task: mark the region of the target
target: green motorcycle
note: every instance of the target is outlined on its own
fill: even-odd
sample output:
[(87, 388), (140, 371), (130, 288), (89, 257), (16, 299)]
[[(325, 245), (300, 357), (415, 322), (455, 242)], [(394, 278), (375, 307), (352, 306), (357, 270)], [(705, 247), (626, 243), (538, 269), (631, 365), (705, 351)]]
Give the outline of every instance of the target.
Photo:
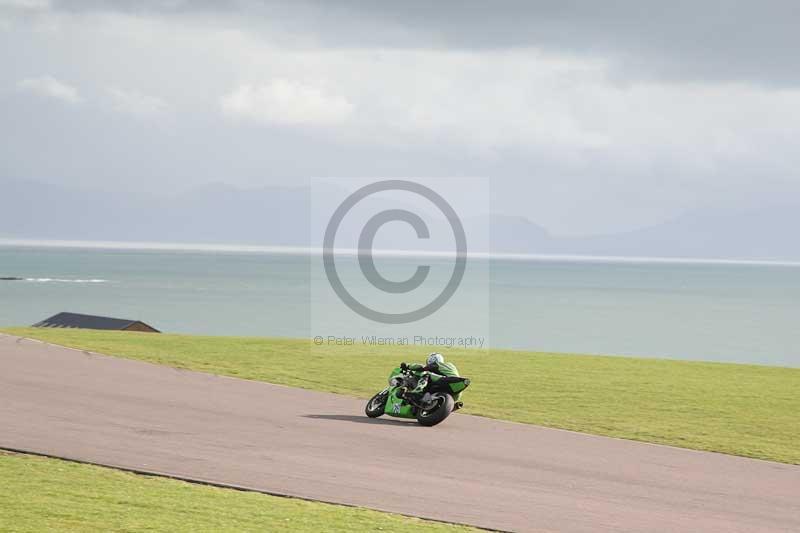
[(453, 399), (470, 384), (470, 380), (462, 377), (443, 376), (424, 371), (398, 367), (393, 370), (389, 377), (389, 386), (371, 398), (365, 407), (365, 414), (372, 419), (384, 414), (401, 418), (416, 418), (419, 424), (426, 426), (434, 426), (447, 418), (452, 411), (462, 406)]

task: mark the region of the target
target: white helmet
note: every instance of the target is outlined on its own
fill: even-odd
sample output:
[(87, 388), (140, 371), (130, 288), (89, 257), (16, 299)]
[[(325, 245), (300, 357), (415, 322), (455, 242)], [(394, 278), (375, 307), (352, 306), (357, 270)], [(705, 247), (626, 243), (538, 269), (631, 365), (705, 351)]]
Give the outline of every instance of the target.
[(439, 364), (444, 363), (444, 358), (442, 354), (434, 352), (434, 353), (429, 354), (427, 358), (427, 365)]

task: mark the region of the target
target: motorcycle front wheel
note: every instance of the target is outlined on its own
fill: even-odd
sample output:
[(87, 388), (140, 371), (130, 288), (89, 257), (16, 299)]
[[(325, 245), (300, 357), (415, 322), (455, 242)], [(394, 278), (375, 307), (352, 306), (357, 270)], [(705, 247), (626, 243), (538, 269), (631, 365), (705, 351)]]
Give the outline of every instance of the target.
[(417, 420), (420, 425), (427, 426), (433, 426), (440, 423), (447, 418), (454, 408), (454, 402), (453, 397), (449, 394), (442, 394), (437, 397), (435, 406), (428, 410), (421, 410), (417, 416)]
[(387, 400), (388, 400), (388, 392), (384, 391), (377, 394), (370, 399), (365, 408), (365, 413), (368, 417), (373, 418), (381, 416), (384, 412)]

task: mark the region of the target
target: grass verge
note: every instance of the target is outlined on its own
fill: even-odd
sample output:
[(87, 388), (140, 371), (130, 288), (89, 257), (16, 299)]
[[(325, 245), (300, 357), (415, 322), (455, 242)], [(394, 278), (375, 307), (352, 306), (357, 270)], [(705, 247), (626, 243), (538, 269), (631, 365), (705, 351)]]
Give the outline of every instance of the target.
[(194, 484), (170, 479), (138, 475), (107, 468), (27, 455), (0, 452), (0, 530), (14, 533), (52, 531), (139, 531), (190, 532), (205, 531), (224, 532), (259, 531), (336, 532), (371, 531), (414, 532), (418, 531), (447, 532), (478, 531), (471, 528), (427, 521), (388, 513)]
[[(800, 406), (800, 369), (745, 365), (634, 358), (537, 353), (502, 350), (482, 351), (453, 349), (446, 354), (473, 383), (464, 395), (467, 413), (501, 419), (695, 449), (714, 451), (800, 465), (800, 424), (796, 423)], [(92, 351), (188, 369), (350, 395), (366, 398), (382, 388), (390, 370), (402, 360), (422, 360), (424, 350), (382, 346), (314, 346), (310, 340), (202, 336), (21, 328), (5, 328), (5, 332)]]

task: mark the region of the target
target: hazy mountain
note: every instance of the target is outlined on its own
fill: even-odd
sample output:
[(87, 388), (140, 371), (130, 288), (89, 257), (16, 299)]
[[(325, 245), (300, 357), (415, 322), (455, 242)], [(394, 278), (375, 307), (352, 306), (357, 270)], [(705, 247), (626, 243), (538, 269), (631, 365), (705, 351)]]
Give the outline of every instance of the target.
[(269, 188), (245, 190), (214, 184), (191, 190), (181, 195), (164, 197), (152, 194), (75, 189), (32, 182), (1, 182), (0, 211), (0, 236), (8, 238), (30, 238), (53, 239), (225, 243), (291, 245), (307, 242), (309, 233), (309, 196), (307, 190), (298, 188)]
[(712, 210), (692, 211), (667, 222), (637, 231), (614, 235), (596, 236), (577, 239), (566, 239), (558, 243), (561, 250), (594, 255), (623, 255), (677, 257), (791, 260), (800, 259), (800, 242), (795, 236), (794, 229), (800, 227), (800, 206), (785, 205), (746, 210)]
[[(270, 187), (242, 189), (222, 184), (211, 184), (173, 196), (75, 188), (25, 181), (0, 181), (0, 237), (10, 238), (205, 243), (299, 246), (320, 246), (325, 226), (343, 191), (334, 187)], [(800, 259), (800, 248), (793, 232), (800, 224), (800, 208), (787, 205), (747, 211), (710, 210), (690, 212), (663, 224), (623, 234), (573, 238), (556, 237), (524, 217), (499, 215), (466, 218), (463, 222), (472, 250), (519, 253), (765, 259)], [(452, 249), (452, 234), (446, 222), (428, 213), (420, 213), (429, 225), (431, 239), (418, 239), (413, 230), (403, 223), (386, 224), (376, 239), (376, 247), (399, 249)], [(353, 209), (353, 220), (366, 220), (371, 214), (390, 207), (386, 200), (372, 196)], [(344, 221), (338, 234), (344, 246), (355, 247), (362, 226)], [(419, 213), (419, 208), (408, 206), (410, 211)]]

